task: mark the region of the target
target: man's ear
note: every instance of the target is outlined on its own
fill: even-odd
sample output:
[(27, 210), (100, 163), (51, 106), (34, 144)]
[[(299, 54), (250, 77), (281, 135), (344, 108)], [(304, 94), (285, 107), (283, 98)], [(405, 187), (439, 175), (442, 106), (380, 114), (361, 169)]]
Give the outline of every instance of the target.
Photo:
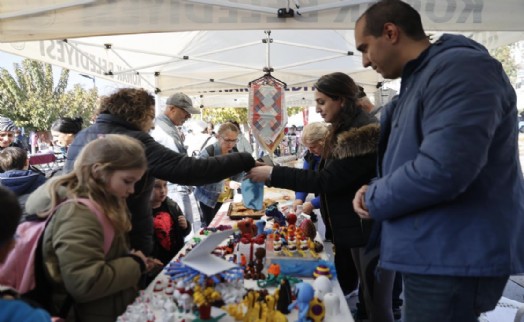
[(398, 41), (399, 33), (400, 30), (398, 26), (392, 23), (387, 23), (385, 24), (384, 25), (383, 36), (387, 39), (393, 42), (397, 42)]
[(28, 170), (30, 165), (30, 163), (29, 156), (26, 160), (25, 164), (23, 169), (26, 170)]

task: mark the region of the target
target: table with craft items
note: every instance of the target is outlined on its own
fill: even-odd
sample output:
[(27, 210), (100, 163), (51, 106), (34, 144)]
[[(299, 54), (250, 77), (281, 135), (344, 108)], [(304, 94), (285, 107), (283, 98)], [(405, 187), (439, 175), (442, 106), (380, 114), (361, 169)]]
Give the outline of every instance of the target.
[[(264, 199), (267, 200), (269, 199), (279, 203), (279, 207), (291, 207), (294, 199), (295, 193), (291, 190), (276, 188), (264, 187)], [(221, 225), (228, 225), (233, 226), (239, 221), (229, 217), (229, 213), (230, 207), (232, 202), (241, 202), (242, 198), (241, 194), (236, 194), (233, 200), (228, 202), (224, 202), (220, 208), (210, 224), (210, 227), (218, 227)]]
[[(284, 292), (277, 295), (277, 285), (280, 280), (272, 277), (279, 275), (272, 275), (275, 263), (282, 263), (284, 259), (274, 254), (279, 254), (273, 248), (274, 244), (267, 241), (261, 246), (267, 253), (262, 272), (266, 278), (259, 282), (244, 277), (247, 271), (231, 261), (239, 258), (239, 253), (243, 251), (254, 252), (253, 246), (242, 249), (236, 245), (232, 254), (225, 255), (223, 263), (216, 263), (217, 255), (230, 245), (234, 235), (238, 238), (238, 221), (228, 218), (229, 203), (224, 203), (208, 229), (203, 229), (191, 239), (166, 267), (137, 298), (118, 321), (196, 321), (200, 313), (194, 313), (196, 303), (202, 303), (203, 298), (212, 298), (217, 290), (226, 305), (220, 308), (212, 306), (209, 314), (213, 322), (219, 319), (226, 322), (239, 321), (302, 321), (299, 316), (300, 311), (295, 308), (289, 314), (285, 315), (276, 310), (278, 306), (276, 300)], [(312, 273), (310, 276), (290, 276), (287, 286), (295, 292), (298, 287), (305, 294), (314, 287), (314, 292), (322, 297), (326, 294), (324, 301), (311, 302), (310, 311), (319, 314), (316, 310), (321, 307), (326, 316), (322, 320), (317, 318), (313, 321), (354, 321), (342, 291), (336, 279), (329, 281), (325, 275), (315, 280)], [(283, 189), (265, 188), (265, 196), (283, 203), (283, 207), (290, 207), (294, 192)], [(201, 270), (195, 271), (197, 261), (192, 262), (194, 258), (188, 258), (192, 254), (201, 253), (205, 256), (199, 259), (201, 265), (206, 266)], [(231, 269), (212, 275), (201, 274), (205, 271), (212, 271), (221, 265), (230, 265)], [(334, 268), (325, 251), (317, 253), (318, 262), (329, 263), (328, 267)], [(205, 240), (217, 237), (225, 240), (217, 245), (203, 245)], [(267, 222), (266, 228), (272, 228), (272, 220), (262, 216)], [(313, 272), (317, 276), (325, 273), (319, 270), (321, 265)], [(292, 258), (305, 266), (306, 260)], [(212, 289), (204, 286), (219, 281)], [(299, 279), (308, 284), (296, 286)], [(217, 226), (226, 231), (216, 230)], [(242, 305), (234, 304), (240, 302), (246, 303)], [(213, 254), (210, 258), (209, 249)], [(317, 262), (311, 261), (310, 266)]]

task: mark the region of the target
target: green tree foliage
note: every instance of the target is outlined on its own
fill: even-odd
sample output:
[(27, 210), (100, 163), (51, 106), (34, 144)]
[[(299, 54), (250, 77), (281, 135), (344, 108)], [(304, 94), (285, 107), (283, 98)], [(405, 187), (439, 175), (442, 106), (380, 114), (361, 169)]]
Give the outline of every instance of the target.
[[(242, 124), (247, 124), (247, 108), (204, 108), (202, 114), (202, 119), (205, 121), (210, 121), (216, 124), (223, 123), (230, 120), (234, 120)], [(288, 107), (287, 110), (288, 116), (294, 115), (302, 111), (305, 107)]]
[(490, 51), (491, 55), (495, 58), (500, 61), (503, 67), (511, 82), (515, 85), (517, 75), (517, 71), (518, 67), (513, 55), (512, 54), (515, 45), (513, 44), (499, 47)]
[(218, 124), (223, 123), (227, 121), (232, 120), (239, 122), (241, 124), (247, 123), (247, 108), (240, 108), (227, 107), (223, 108), (204, 108), (202, 111), (202, 119), (207, 122), (213, 122), (214, 124)]
[(62, 69), (58, 82), (54, 83), (52, 68), (50, 64), (43, 63), (28, 59), (24, 59), (21, 64), (14, 64), (14, 76), (5, 69), (0, 67), (0, 114), (10, 117), (19, 126), (34, 130), (49, 130), (52, 122), (62, 116), (80, 116), (88, 123), (94, 114), (98, 96), (97, 89), (86, 90), (77, 84), (72, 90), (66, 91), (70, 70)]
[(307, 107), (289, 107), (287, 108), (288, 116), (292, 116), (302, 112), (305, 109), (307, 109)]

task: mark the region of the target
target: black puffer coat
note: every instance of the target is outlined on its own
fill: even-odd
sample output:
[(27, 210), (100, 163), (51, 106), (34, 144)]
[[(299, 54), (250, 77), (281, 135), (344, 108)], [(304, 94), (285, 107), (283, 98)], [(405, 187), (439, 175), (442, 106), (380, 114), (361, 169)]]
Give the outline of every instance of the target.
[(201, 185), (218, 181), (243, 171), (247, 171), (255, 165), (255, 161), (249, 153), (235, 153), (204, 159), (198, 159), (174, 152), (155, 141), (150, 135), (140, 130), (133, 125), (113, 115), (107, 114), (102, 114), (97, 117), (95, 124), (78, 133), (68, 151), (67, 158), (64, 168), (64, 174), (72, 170), (74, 161), (84, 146), (89, 142), (104, 134), (124, 134), (139, 140), (144, 144), (148, 163), (148, 171), (135, 186), (135, 193), (126, 200), (132, 216), (132, 230), (130, 234), (131, 248), (142, 250), (146, 254), (150, 254), (153, 248), (153, 225), (149, 199), (151, 195), (155, 178), (182, 185)]
[(271, 182), (273, 186), (306, 192), (319, 193), (321, 198), (321, 213), (324, 220), (331, 227), (335, 245), (342, 245), (346, 248), (363, 247), (367, 242), (371, 229), (372, 221), (360, 219), (353, 210), (352, 201), (356, 192), (362, 185), (367, 184), (376, 176), (376, 157), (379, 135), (379, 127), (375, 120), (366, 113), (359, 113), (357, 117), (348, 128), (337, 134), (337, 143), (333, 150), (331, 159), (322, 159), (318, 171), (279, 167), (274, 168), (271, 177)]

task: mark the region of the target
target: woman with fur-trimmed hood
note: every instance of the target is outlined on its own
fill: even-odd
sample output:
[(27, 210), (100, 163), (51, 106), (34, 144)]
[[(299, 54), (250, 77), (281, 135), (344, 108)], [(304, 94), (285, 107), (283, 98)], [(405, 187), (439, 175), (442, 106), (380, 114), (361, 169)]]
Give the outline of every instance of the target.
[[(345, 293), (352, 290), (344, 289), (345, 279), (349, 278), (346, 272), (349, 253), (351, 254), (356, 265), (363, 290), (368, 313), (373, 312), (373, 321), (393, 321), (391, 306), (391, 292), (394, 273), (382, 272), (380, 282), (372, 281), (374, 270), (370, 270), (369, 263), (378, 259), (378, 248), (365, 255), (365, 248), (371, 231), (372, 221), (362, 220), (354, 212), (351, 198), (361, 185), (370, 182), (376, 175), (376, 166), (379, 132), (378, 121), (356, 105), (359, 88), (349, 76), (343, 73), (338, 72), (322, 76), (315, 85), (316, 110), (331, 127), (326, 139), (318, 172), (310, 170), (298, 169), (286, 167), (274, 167), (264, 166), (252, 168), (247, 177), (255, 181), (265, 181), (272, 186), (320, 194), (320, 210), (324, 221), (331, 230), (336, 251), (335, 264), (339, 281)], [(373, 291), (367, 288), (371, 285), (375, 285)], [(372, 272), (366, 279), (367, 272)], [(370, 294), (374, 295), (372, 300)], [(376, 266), (376, 261), (372, 266)]]

